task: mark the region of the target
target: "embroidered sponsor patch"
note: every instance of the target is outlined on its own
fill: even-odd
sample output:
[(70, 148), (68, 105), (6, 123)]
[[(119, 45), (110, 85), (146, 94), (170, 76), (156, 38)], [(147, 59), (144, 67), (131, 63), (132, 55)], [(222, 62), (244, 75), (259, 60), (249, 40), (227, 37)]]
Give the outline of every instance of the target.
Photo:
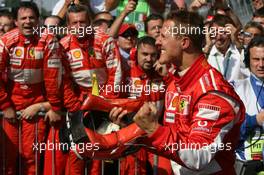
[(30, 58), (34, 58), (35, 54), (35, 50), (33, 46), (32, 48), (30, 48), (28, 52), (30, 53), (28, 54)]
[(135, 79), (137, 80), (133, 80), (133, 83), (134, 87), (141, 87), (143, 84), (141, 80), (139, 79)]
[(80, 49), (74, 49), (70, 51), (72, 56), (73, 61), (80, 60), (84, 59), (83, 58), (83, 57), (82, 53)]
[(35, 59), (43, 59), (43, 51), (35, 49)]
[(189, 101), (188, 96), (182, 95), (180, 95), (179, 101), (179, 105), (178, 110), (179, 108), (178, 112), (184, 115), (188, 115), (189, 103)]
[(58, 59), (51, 59), (49, 60), (48, 61), (48, 68), (59, 68), (61, 64), (60, 60)]
[(211, 122), (200, 120), (199, 120), (195, 122), (192, 127), (191, 133), (195, 133), (193, 132), (197, 133), (210, 134), (212, 130), (212, 126), (213, 126), (215, 122)]
[(84, 66), (83, 65), (82, 61), (78, 61), (80, 62), (72, 62), (70, 65), (72, 69), (80, 68)]
[(24, 48), (22, 47), (15, 47), (13, 53), (13, 58), (23, 58), (24, 56)]
[(170, 92), (166, 94), (166, 99), (165, 103), (166, 107), (166, 111), (174, 112), (175, 113), (181, 115), (188, 115), (189, 113), (189, 107), (191, 99), (191, 96), (187, 95), (183, 95), (176, 93), (175, 93)]
[(220, 114), (220, 111), (221, 107), (219, 106), (217, 106), (209, 104), (199, 103), (198, 106), (198, 110), (199, 110), (196, 116), (200, 118), (206, 119), (208, 120), (212, 120), (216, 121), (218, 118)]
[(176, 122), (175, 121), (175, 114), (174, 113), (166, 112), (165, 115), (165, 122), (172, 123)]
[(21, 66), (22, 62), (20, 59), (10, 59), (10, 64), (14, 65)]
[(178, 96), (178, 93), (168, 92), (167, 91), (165, 103), (165, 107), (169, 110), (171, 109), (168, 109), (172, 107), (172, 103), (171, 105), (173, 98), (174, 100), (174, 97)]
[(111, 59), (107, 61), (106, 62), (107, 68), (110, 68), (117, 67), (118, 62), (117, 59)]

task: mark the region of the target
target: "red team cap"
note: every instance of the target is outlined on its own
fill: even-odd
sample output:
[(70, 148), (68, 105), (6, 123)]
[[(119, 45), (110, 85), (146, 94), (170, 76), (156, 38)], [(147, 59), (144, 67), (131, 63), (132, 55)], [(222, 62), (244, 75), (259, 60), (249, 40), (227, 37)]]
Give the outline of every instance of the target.
[(119, 30), (118, 35), (121, 35), (127, 31), (130, 30), (134, 32), (135, 32), (136, 35), (138, 35), (138, 32), (136, 28), (133, 24), (123, 23)]

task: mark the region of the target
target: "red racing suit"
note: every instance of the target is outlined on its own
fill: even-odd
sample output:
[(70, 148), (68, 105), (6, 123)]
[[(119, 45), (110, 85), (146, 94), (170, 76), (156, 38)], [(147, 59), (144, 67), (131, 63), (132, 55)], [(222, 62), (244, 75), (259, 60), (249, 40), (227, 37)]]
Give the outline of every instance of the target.
[(164, 100), (166, 88), (166, 85), (164, 84), (163, 77), (159, 76), (157, 73), (153, 72), (150, 74), (145, 73), (138, 65), (135, 65), (131, 64), (131, 67), (129, 71), (129, 75), (126, 76), (126, 85), (121, 91), (125, 90), (126, 93), (127, 91), (128, 97), (142, 98), (145, 101), (150, 101), (155, 102), (160, 112), (160, 114), (163, 109), (164, 105)]
[(122, 77), (120, 56), (116, 45), (113, 39), (107, 35), (102, 33), (92, 35), (87, 39), (79, 39), (74, 35), (68, 35), (61, 40), (61, 44), (62, 44), (68, 56), (68, 63), (70, 64), (72, 77), (78, 86), (78, 88), (82, 102), (87, 93), (91, 92), (92, 86), (92, 75), (96, 74), (99, 86), (99, 90), (100, 94), (108, 98), (114, 98), (119, 96), (118, 87), (120, 86)]
[[(30, 38), (27, 38), (21, 34), (17, 28), (3, 35), (0, 41), (0, 110), (3, 110), (9, 107), (14, 107), (14, 109), (18, 111), (24, 109), (32, 104), (49, 100), (53, 110), (60, 110), (62, 105), (60, 95), (61, 82), (62, 78), (60, 50), (58, 41), (54, 36), (43, 33), (41, 37), (34, 35)], [(44, 141), (45, 132), (45, 123), (42, 117), (37, 117), (29, 121), (27, 120), (23, 120), (13, 124), (4, 119), (2, 124), (3, 130), (6, 136), (1, 144), (4, 149), (1, 153), (1, 160), (3, 161), (1, 165), (1, 172), (5, 174), (35, 174), (36, 171), (39, 171), (39, 152), (32, 146)], [(18, 152), (20, 152), (19, 161), (19, 166), (22, 172), (16, 170), (17, 164)], [(21, 132), (17, 131), (20, 126), (21, 128)], [(6, 80), (1, 78), (6, 76)]]
[[(118, 97), (119, 93), (118, 91), (114, 91), (113, 87), (119, 87), (121, 80), (121, 69), (120, 58), (115, 44), (112, 39), (108, 36), (103, 34), (99, 35), (99, 34), (94, 35), (88, 39), (84, 39), (78, 40), (77, 36), (69, 34), (61, 40), (61, 43), (64, 48), (64, 50), (67, 55), (67, 59), (64, 60), (66, 65), (70, 67), (70, 71), (72, 79), (76, 83), (77, 87), (76, 87), (79, 98), (82, 102), (85, 99), (88, 93), (91, 93), (92, 87), (92, 76), (94, 72), (98, 80), (100, 90), (100, 94), (105, 96), (108, 98), (113, 98)], [(60, 151), (55, 151), (56, 157), (55, 167), (55, 171), (57, 175), (64, 174), (72, 174), (70, 175), (83, 174), (84, 172), (84, 164), (85, 162), (77, 158), (75, 154), (71, 150), (68, 157)], [(49, 152), (46, 156), (45, 173), (52, 173), (51, 166), (52, 162), (51, 160), (52, 154)], [(100, 169), (100, 160), (93, 160), (91, 168), (90, 173), (93, 174), (101, 172)], [(53, 137), (58, 138), (58, 130), (54, 130)], [(66, 168), (61, 168), (65, 166), (66, 163)]]
[(172, 167), (175, 174), (235, 174), (233, 165), (235, 159), (234, 150), (237, 144), (239, 138), (240, 126), (244, 119), (245, 114), (244, 106), (242, 102), (236, 94), (233, 88), (225, 81), (220, 73), (209, 65), (204, 56), (202, 54), (182, 77), (175, 76), (174, 80), (170, 83), (166, 92), (165, 102), (164, 125), (159, 127), (152, 135), (147, 138), (147, 143), (156, 149), (156, 153), (172, 160)]
[[(125, 85), (119, 90), (126, 93), (122, 93), (127, 95), (129, 97), (141, 98), (144, 101), (148, 101), (155, 102), (156, 106), (158, 110), (158, 114), (160, 117), (163, 111), (166, 87), (164, 82), (164, 78), (160, 76), (153, 70), (151, 74), (147, 74), (134, 60), (131, 61), (127, 61), (130, 67), (125, 73)], [(158, 159), (158, 164), (156, 165), (158, 169), (158, 174), (170, 175), (172, 172), (169, 160), (160, 156), (157, 157), (153, 154), (141, 148), (137, 153), (121, 158), (121, 175), (125, 175), (126, 174), (130, 175), (137, 174), (146, 174), (146, 164), (148, 160), (149, 160), (153, 168), (154, 167), (154, 159)]]

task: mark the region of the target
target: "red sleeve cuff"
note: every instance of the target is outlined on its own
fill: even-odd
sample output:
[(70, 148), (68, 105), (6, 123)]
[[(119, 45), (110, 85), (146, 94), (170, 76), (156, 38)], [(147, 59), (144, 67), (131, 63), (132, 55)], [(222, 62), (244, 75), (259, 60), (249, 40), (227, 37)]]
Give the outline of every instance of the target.
[(167, 132), (166, 130), (167, 128), (163, 126), (159, 125), (159, 126), (152, 134), (148, 136), (148, 139), (147, 139), (149, 143), (157, 149), (159, 149), (159, 148), (163, 149), (164, 144), (165, 146), (166, 139), (164, 138), (164, 134), (168, 133)]
[(10, 102), (8, 101), (4, 103), (0, 106), (1, 110), (5, 110), (7, 108), (12, 106)]
[(61, 111), (62, 107), (61, 109), (61, 106), (56, 106), (52, 105), (51, 109), (54, 111)]

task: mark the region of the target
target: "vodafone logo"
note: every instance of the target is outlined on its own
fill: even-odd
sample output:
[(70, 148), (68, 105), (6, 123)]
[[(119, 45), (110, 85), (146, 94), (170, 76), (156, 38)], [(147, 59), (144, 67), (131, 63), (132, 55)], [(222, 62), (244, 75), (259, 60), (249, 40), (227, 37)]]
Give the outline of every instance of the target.
[(198, 126), (203, 127), (204, 127), (208, 125), (207, 121), (198, 121)]

